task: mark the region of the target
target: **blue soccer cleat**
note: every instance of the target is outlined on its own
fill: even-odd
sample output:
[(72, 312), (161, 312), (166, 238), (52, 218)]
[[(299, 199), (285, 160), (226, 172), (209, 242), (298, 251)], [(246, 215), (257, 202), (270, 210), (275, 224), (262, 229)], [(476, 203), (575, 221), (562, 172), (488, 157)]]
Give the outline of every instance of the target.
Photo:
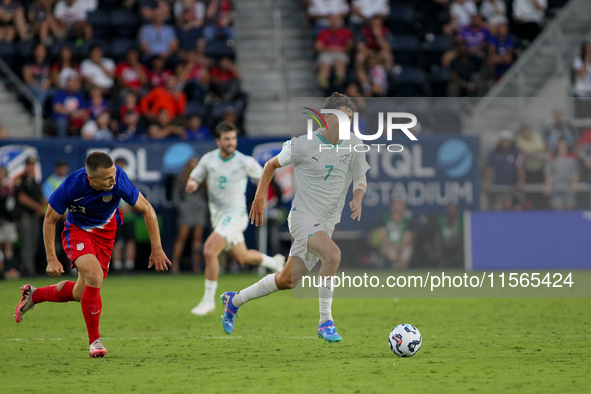
[(234, 320), (237, 314), (238, 308), (232, 304), (232, 300), (237, 292), (225, 292), (220, 296), (224, 309), (224, 313), (222, 316), (222, 326), (224, 330), (227, 334), (231, 334), (233, 330), (234, 326)]
[(318, 333), (318, 337), (324, 339), (326, 342), (331, 343), (341, 342), (342, 338), (337, 332), (336, 328), (332, 320), (327, 320), (327, 321), (319, 325), (317, 333)]

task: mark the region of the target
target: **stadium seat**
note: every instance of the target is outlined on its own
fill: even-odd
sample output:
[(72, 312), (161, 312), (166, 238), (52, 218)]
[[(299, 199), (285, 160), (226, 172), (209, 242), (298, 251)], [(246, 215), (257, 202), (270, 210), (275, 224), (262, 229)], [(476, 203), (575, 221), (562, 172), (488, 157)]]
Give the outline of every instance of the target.
[(17, 62), (16, 61), (16, 53), (15, 49), (11, 44), (4, 42), (0, 42), (0, 58), (2, 58), (8, 66), (14, 69), (15, 66)]
[(395, 82), (394, 91), (396, 96), (403, 97), (411, 97), (424, 96), (426, 93), (426, 78), (422, 69), (414, 67), (405, 67), (395, 78)]
[(74, 53), (75, 57), (81, 61), (87, 58), (89, 54), (90, 48), (96, 44), (101, 45), (104, 53), (104, 57), (110, 57), (110, 48), (108, 44), (105, 40), (98, 39), (94, 39), (89, 41), (84, 42), (83, 45), (74, 47)]
[(117, 62), (123, 61), (125, 57), (126, 51), (130, 48), (137, 47), (137, 40), (129, 38), (116, 38), (111, 42), (110, 49), (110, 56)]
[(391, 50), (394, 56), (395, 63), (404, 66), (418, 66), (418, 54), (420, 50), (420, 43), (418, 37), (411, 35), (400, 35), (398, 36), (394, 36), (390, 43)]
[(425, 41), (422, 46), (422, 67), (427, 70), (431, 69), (432, 66), (441, 64), (441, 56), (452, 47), (452, 39), (447, 36), (442, 35), (440, 36), (436, 36), (433, 40), (429, 41)]
[(100, 0), (99, 3), (99, 9), (108, 10), (112, 10), (116, 8), (121, 7), (121, 0)]
[(108, 35), (110, 22), (109, 24), (110, 15), (109, 12), (102, 10), (98, 10), (87, 13), (87, 22), (91, 25), (93, 29), (93, 33), (95, 38), (104, 38)]
[(414, 31), (414, 10), (412, 6), (408, 4), (394, 4), (391, 6), (391, 10), (390, 14), (385, 22), (385, 26), (394, 34), (412, 34)]
[(432, 71), (429, 76), (429, 83), (431, 91), (431, 96), (436, 97), (443, 97), (447, 96), (447, 88), (450, 78), (448, 70), (441, 68), (437, 68)]
[(218, 59), (222, 57), (227, 56), (233, 59), (235, 55), (234, 47), (228, 46), (226, 40), (215, 40), (206, 44), (206, 56), (216, 59)]
[(204, 104), (198, 101), (188, 101), (186, 104), (186, 108), (185, 115), (188, 116), (196, 114), (197, 115), (204, 119), (207, 117), (207, 109)]
[(135, 38), (139, 27), (141, 22), (140, 17), (136, 14), (130, 11), (118, 9), (111, 12), (111, 36), (114, 38)]
[[(24, 40), (26, 41), (21, 41), (17, 44), (13, 46), (16, 47), (16, 53), (17, 59), (14, 60), (18, 62), (19, 67), (24, 64), (26, 60), (30, 58), (32, 54), (34, 48), (37, 43), (32, 40)], [(48, 54), (49, 57), (49, 51)]]

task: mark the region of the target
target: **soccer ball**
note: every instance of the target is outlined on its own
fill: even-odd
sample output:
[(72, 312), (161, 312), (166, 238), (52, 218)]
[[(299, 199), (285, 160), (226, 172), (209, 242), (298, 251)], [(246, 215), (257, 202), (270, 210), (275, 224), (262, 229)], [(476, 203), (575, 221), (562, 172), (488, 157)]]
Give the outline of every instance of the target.
[(391, 331), (388, 340), (389, 346), (393, 353), (401, 357), (410, 357), (416, 354), (420, 349), (422, 342), (421, 334), (417, 328), (409, 324), (400, 324)]

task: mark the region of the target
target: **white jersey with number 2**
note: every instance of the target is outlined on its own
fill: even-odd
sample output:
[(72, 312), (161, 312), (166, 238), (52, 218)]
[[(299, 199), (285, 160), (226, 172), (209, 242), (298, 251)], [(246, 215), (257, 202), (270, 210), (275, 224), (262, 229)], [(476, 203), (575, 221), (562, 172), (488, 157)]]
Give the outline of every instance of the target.
[(206, 154), (200, 159), (198, 164), (191, 173), (190, 177), (201, 183), (206, 179), (207, 182), (209, 205), (212, 223), (214, 228), (227, 215), (241, 214), (246, 213), (246, 198), (245, 194), (248, 180), (248, 176), (254, 179), (259, 179), (262, 173), (262, 167), (253, 157), (245, 155), (237, 151), (229, 159), (223, 159), (220, 155), (220, 150), (217, 149)]

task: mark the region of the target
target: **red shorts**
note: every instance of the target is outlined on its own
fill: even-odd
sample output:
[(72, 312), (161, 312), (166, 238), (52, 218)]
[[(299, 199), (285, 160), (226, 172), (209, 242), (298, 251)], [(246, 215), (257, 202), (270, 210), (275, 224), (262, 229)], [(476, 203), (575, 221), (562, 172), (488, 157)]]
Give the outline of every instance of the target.
[(92, 254), (98, 259), (104, 274), (104, 278), (107, 278), (111, 257), (111, 255), (115, 239), (115, 231), (108, 231), (104, 232), (100, 235), (85, 231), (70, 223), (66, 223), (62, 236), (62, 244), (64, 249), (72, 263), (72, 268), (76, 268), (75, 263), (76, 259), (87, 254)]

